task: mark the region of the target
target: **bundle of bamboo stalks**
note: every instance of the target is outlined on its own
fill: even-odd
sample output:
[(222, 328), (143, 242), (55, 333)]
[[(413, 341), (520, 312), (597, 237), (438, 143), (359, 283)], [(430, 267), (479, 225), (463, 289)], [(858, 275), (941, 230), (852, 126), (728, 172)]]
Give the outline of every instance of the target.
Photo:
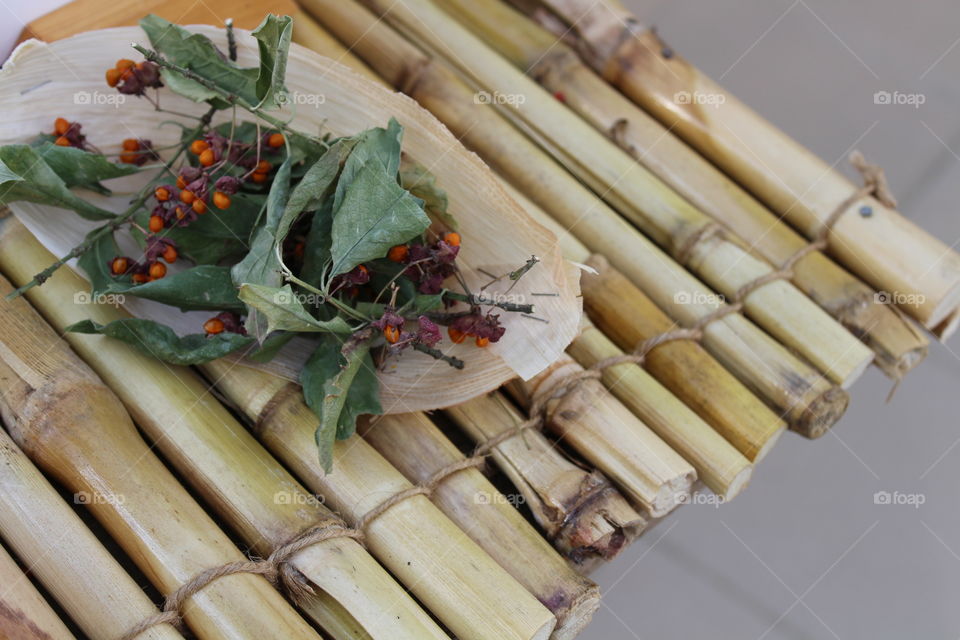
[[(910, 300), (923, 302), (900, 307), (943, 339), (956, 329), (960, 302), (960, 254), (900, 215), (889, 192), (876, 196), (858, 193), (858, 188), (836, 170), (778, 129), (680, 56), (651, 28), (646, 27), (617, 0), (510, 0), (559, 36), (570, 41), (585, 61), (613, 85), (745, 187), (774, 212), (810, 238), (817, 238), (826, 228), (829, 253), (880, 292), (910, 294)], [(677, 97), (711, 95), (718, 108), (702, 108)], [(834, 223), (830, 221), (840, 207), (841, 215)], [(895, 246), (895, 260), (889, 255)]]
[[(725, 501), (737, 496), (786, 428), (815, 439), (838, 421), (848, 405), (847, 389), (871, 362), (898, 380), (924, 359), (929, 342), (917, 323), (944, 337), (960, 319), (960, 258), (896, 214), (876, 171), (867, 190), (847, 182), (731, 97), (711, 113), (678, 104), (672, 93), (722, 90), (661, 43), (614, 0), (301, 0), (293, 40), (415, 100), (498, 173), (499, 195), (555, 235), (564, 259), (580, 267), (584, 318), (566, 353), (538, 374), (432, 415), (412, 412), (363, 419), (357, 434), (333, 446), (333, 471), (325, 473), (314, 447), (315, 418), (297, 384), (229, 358), (192, 368), (171, 367), (111, 338), (61, 331), (81, 319), (104, 323), (128, 316), (122, 308), (78, 300), (87, 283), (67, 268), (18, 299), (0, 302), (0, 567), (4, 583), (0, 636), (109, 639), (258, 638), (568, 640), (584, 629), (599, 606), (600, 591), (587, 576), (704, 486)], [(19, 221), (0, 217), (0, 297), (29, 281), (55, 258)], [(927, 295), (927, 304), (905, 310), (874, 303), (874, 288)], [(74, 508), (64, 501), (50, 479), (75, 495)], [(896, 246), (900, 259), (886, 263), (876, 257)], [(825, 187), (814, 194), (808, 186), (825, 171)], [(97, 524), (87, 524), (74, 509), (89, 510)], [(117, 560), (106, 547), (116, 544), (127, 557)], [(790, 148), (789, 163), (771, 149)], [(21, 566), (46, 589), (38, 593)]]

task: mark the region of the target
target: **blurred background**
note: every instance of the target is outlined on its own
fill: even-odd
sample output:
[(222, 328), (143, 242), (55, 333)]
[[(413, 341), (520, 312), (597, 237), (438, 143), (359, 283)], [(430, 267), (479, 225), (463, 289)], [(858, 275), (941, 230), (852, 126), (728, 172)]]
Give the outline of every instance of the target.
[[(960, 634), (960, 496), (960, 342), (933, 346), (928, 360), (907, 378), (887, 405), (882, 402), (892, 384), (874, 368), (853, 388), (851, 409), (833, 431), (814, 443), (788, 433), (756, 471), (752, 486), (729, 505), (697, 504), (682, 507), (594, 576), (604, 591), (603, 605), (583, 640), (720, 638), (743, 639), (903, 638), (956, 639)], [(853, 147), (885, 167), (904, 214), (951, 245), (960, 240), (960, 81), (960, 7), (955, 0), (847, 0), (624, 0), (645, 22), (657, 25), (666, 42), (769, 119), (854, 178), (844, 159)], [(6, 58), (24, 24), (63, 3), (57, 0), (0, 0), (0, 57)], [(911, 104), (882, 104), (877, 92), (912, 96)]]

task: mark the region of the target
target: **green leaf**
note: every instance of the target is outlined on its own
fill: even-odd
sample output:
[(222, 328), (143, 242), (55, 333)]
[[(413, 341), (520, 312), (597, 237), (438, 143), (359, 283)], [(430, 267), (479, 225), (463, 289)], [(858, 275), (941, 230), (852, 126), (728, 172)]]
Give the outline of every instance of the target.
[(391, 177), (396, 177), (400, 166), (403, 129), (395, 119), (391, 118), (386, 129), (380, 128), (371, 128), (357, 135), (354, 139), (353, 151), (344, 166), (336, 191), (334, 203), (334, 211), (339, 208), (348, 189), (365, 166), (371, 163), (382, 168), (384, 174)]
[(192, 365), (206, 363), (253, 344), (253, 338), (235, 333), (226, 332), (209, 337), (204, 334), (191, 334), (181, 337), (168, 327), (150, 320), (137, 318), (126, 318), (103, 325), (90, 320), (85, 320), (69, 326), (65, 330), (77, 333), (105, 335), (122, 341), (133, 346), (143, 353), (171, 364), (180, 365)]
[(282, 348), (297, 335), (291, 332), (276, 332), (265, 339), (259, 349), (247, 354), (247, 358), (259, 363), (266, 363), (273, 359)]
[[(241, 68), (229, 61), (210, 39), (201, 34), (194, 34), (183, 28), (155, 15), (150, 14), (141, 20), (140, 25), (148, 36), (154, 49), (176, 65), (189, 69), (205, 79), (215, 83), (225, 91), (237, 95), (253, 105), (258, 104), (256, 84), (259, 73), (258, 68)], [(210, 101), (216, 95), (195, 81), (183, 77), (178, 74), (164, 70), (161, 75), (170, 88), (190, 99), (197, 101)], [(224, 102), (218, 99), (213, 102)]]
[(316, 287), (321, 285), (324, 270), (330, 261), (332, 237), (332, 210), (333, 198), (329, 197), (313, 215), (310, 228), (305, 239), (303, 261), (299, 276), (301, 280)]
[(276, 330), (296, 332), (308, 332), (351, 333), (352, 329), (342, 317), (336, 316), (327, 322), (314, 318), (298, 299), (289, 284), (278, 288), (253, 284), (245, 284), (240, 287), (239, 298), (251, 308), (260, 313), (265, 323), (264, 336)]
[(277, 242), (281, 244), (289, 232), (290, 228), (302, 212), (319, 208), (328, 194), (331, 187), (339, 174), (344, 160), (350, 155), (352, 144), (348, 141), (338, 141), (308, 169), (291, 193), (277, 227)]
[[(110, 265), (113, 259), (119, 255), (119, 248), (112, 232), (105, 234), (93, 242), (88, 250), (78, 258), (78, 265), (84, 272), (92, 286), (92, 295), (96, 296), (104, 292), (117, 282), (112, 273)], [(85, 240), (98, 231), (95, 229), (88, 234)]]
[(416, 199), (406, 191), (374, 161), (370, 161), (360, 169), (353, 182), (347, 189), (340, 206), (334, 213), (332, 229), (333, 240), (331, 250), (333, 265), (332, 275), (348, 272), (361, 263), (383, 257), (392, 246), (403, 243), (420, 234), (430, 225), (430, 221)]
[(206, 265), (200, 265), (160, 279), (141, 284), (114, 282), (106, 288), (106, 293), (127, 294), (177, 307), (184, 311), (197, 310), (224, 310), (242, 312), (244, 308), (231, 279), (229, 267)]
[(441, 221), (453, 230), (458, 230), (458, 224), (455, 218), (448, 211), (448, 198), (446, 192), (436, 185), (436, 177), (422, 165), (410, 162), (403, 165), (400, 172), (400, 181), (402, 186), (415, 196), (421, 199), (424, 203), (424, 208), (428, 215)]
[(368, 341), (357, 344), (351, 342), (348, 353), (344, 355), (341, 343), (333, 336), (325, 336), (309, 359), (299, 375), (305, 400), (320, 420), (315, 435), (320, 461), (327, 473), (332, 469), (332, 450), (335, 439), (344, 439), (353, 434), (357, 417), (363, 413), (381, 413), (376, 376), (369, 353), (370, 346)]
[(108, 196), (111, 192), (100, 183), (104, 180), (131, 175), (139, 172), (140, 168), (134, 165), (113, 163), (101, 154), (86, 151), (72, 147), (63, 147), (47, 142), (34, 147), (50, 168), (63, 180), (67, 187), (82, 187)]
[(43, 159), (30, 145), (15, 144), (0, 147), (0, 204), (8, 204), (19, 201), (25, 201), (54, 206), (72, 210), (84, 218), (91, 220), (105, 220), (113, 218), (114, 214), (89, 203), (71, 192), (67, 184)]
[(285, 93), (284, 84), (288, 54), (292, 38), (293, 22), (289, 16), (278, 17), (270, 13), (252, 34), (258, 41), (260, 60), (259, 73), (256, 84), (256, 91), (260, 107), (267, 110), (278, 108), (278, 97)]

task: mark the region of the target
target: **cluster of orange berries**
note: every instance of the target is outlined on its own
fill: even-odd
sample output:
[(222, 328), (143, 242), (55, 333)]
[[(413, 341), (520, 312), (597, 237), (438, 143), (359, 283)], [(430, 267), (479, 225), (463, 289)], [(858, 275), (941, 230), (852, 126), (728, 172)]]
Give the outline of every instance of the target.
[(86, 138), (81, 132), (81, 125), (76, 122), (71, 122), (61, 117), (55, 118), (54, 127), (55, 145), (65, 147), (86, 148)]
[(122, 163), (141, 166), (151, 159), (156, 157), (151, 145), (150, 141), (138, 139), (129, 138), (122, 141), (122, 151), (119, 158)]
[(209, 336), (220, 334), (226, 331), (234, 333), (246, 334), (246, 331), (242, 324), (239, 316), (235, 313), (228, 311), (224, 311), (206, 321), (203, 326), (205, 333)]
[(132, 95), (143, 95), (147, 87), (161, 88), (159, 67), (154, 63), (147, 61), (137, 63), (128, 59), (120, 59), (116, 63), (114, 68), (108, 69), (105, 73), (106, 82), (109, 87), (117, 89), (120, 93)]
[(145, 263), (136, 262), (125, 256), (117, 256), (110, 261), (109, 266), (111, 274), (115, 276), (130, 274), (133, 282), (138, 284), (161, 279), (167, 274), (167, 267), (160, 259), (171, 265), (178, 259), (178, 252), (174, 244), (170, 241), (162, 239), (157, 239), (148, 247), (147, 254), (148, 259)]
[(474, 337), (476, 346), (479, 347), (485, 347), (489, 345), (490, 339), (484, 336), (477, 336), (472, 333), (462, 331), (452, 326), (448, 327), (448, 334), (452, 342), (456, 344), (462, 343), (469, 337)]

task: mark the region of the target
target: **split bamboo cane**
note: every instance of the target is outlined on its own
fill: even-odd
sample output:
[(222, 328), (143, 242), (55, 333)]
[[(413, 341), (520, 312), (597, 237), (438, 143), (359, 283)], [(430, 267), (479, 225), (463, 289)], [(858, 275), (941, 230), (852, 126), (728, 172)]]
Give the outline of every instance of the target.
[(716, 232), (714, 223), (608, 139), (572, 113), (548, 93), (509, 64), (429, 0), (363, 0), (400, 31), (436, 55), (448, 61), (472, 86), (487, 92), (493, 105), (660, 245), (730, 299), (743, 303), (743, 308), (754, 321), (787, 346), (804, 356), (836, 383), (847, 386), (857, 379), (873, 359), (873, 353), (790, 283), (783, 280), (761, 280), (774, 272), (770, 265), (749, 255), (739, 246)]
[[(832, 214), (859, 189), (841, 174), (702, 73), (662, 41), (654, 29), (645, 27), (617, 0), (511, 0), (537, 15), (545, 24), (571, 41), (587, 62), (617, 88), (694, 147), (809, 238), (816, 238)], [(920, 305), (905, 304), (900, 307), (935, 333), (960, 304), (960, 255), (898, 213), (893, 202), (884, 204), (871, 195), (851, 202), (829, 233), (829, 252), (841, 263), (877, 289), (893, 294), (912, 293), (923, 297)], [(710, 105), (701, 104), (700, 96), (710, 99)]]
[[(689, 202), (737, 234), (748, 250), (775, 265), (783, 265), (809, 243), (698, 153), (603, 80), (580, 60), (576, 53), (549, 32), (499, 0), (449, 0), (442, 5), (486, 42), (600, 131), (604, 132)], [(877, 303), (875, 291), (817, 250), (796, 261), (791, 270), (793, 283), (870, 347), (877, 355), (876, 363), (892, 377), (901, 377), (925, 357), (929, 343), (916, 325), (894, 306)]]
[[(539, 600), (553, 612), (559, 622), (552, 637), (556, 640), (572, 639), (586, 626), (599, 606), (600, 593), (596, 585), (575, 571), (489, 480), (476, 468), (466, 468), (460, 472), (447, 476), (431, 495), (431, 499), (442, 511)], [(464, 455), (423, 412), (376, 417), (360, 427), (363, 437), (414, 484), (424, 484), (448, 465), (465, 461)]]
[[(354, 1), (302, 0), (304, 7), (394, 86), (400, 87), (443, 121), (466, 146), (481, 154), (484, 160), (526, 194), (591, 249), (605, 256), (675, 319), (689, 325), (721, 307), (717, 297), (561, 168), (550, 157), (487, 106), (476, 103), (474, 92), (457, 79), (441, 62), (433, 61)], [(710, 324), (704, 344), (721, 362), (775, 409), (800, 433), (823, 433), (844, 411), (848, 396), (836, 390), (815, 371), (738, 314)], [(724, 393), (712, 394), (705, 402), (715, 415), (726, 414), (731, 420), (729, 428), (736, 429), (739, 414), (760, 416), (762, 425), (774, 424), (760, 403), (740, 385), (727, 385)], [(665, 328), (656, 323), (657, 333), (672, 327), (668, 321)]]
[[(647, 438), (654, 433), (597, 380), (585, 380), (561, 399), (552, 401), (548, 407), (547, 426), (562, 440), (591, 462), (602, 456), (605, 474), (654, 518), (661, 517), (687, 500), (695, 474), (691, 462), (682, 458), (667, 445), (675, 443), (679, 451), (689, 451), (692, 447), (685, 446), (683, 426), (678, 430), (675, 424), (660, 430), (668, 441)], [(732, 500), (748, 483), (753, 470), (750, 462), (716, 432), (708, 430), (712, 437), (708, 442), (698, 441), (696, 447), (707, 447), (710, 462), (720, 462), (717, 466), (699, 464), (708, 474), (700, 479), (725, 500)], [(566, 355), (547, 371), (528, 382), (515, 381), (508, 384), (506, 389), (526, 407), (537, 390), (547, 389), (567, 376), (583, 371), (582, 367)], [(636, 468), (653, 467), (646, 475), (653, 478), (670, 476), (663, 471), (656, 472), (656, 466), (670, 469), (689, 468), (690, 472), (682, 476), (674, 475), (672, 480), (666, 479), (654, 486), (656, 500), (644, 496), (652, 490), (639, 484), (645, 478), (632, 470)], [(678, 467), (675, 458), (683, 459), (683, 467)], [(695, 458), (693, 462), (702, 463), (704, 458)]]
[[(318, 523), (331, 520), (332, 514), (287, 473), (209, 392), (207, 385), (189, 369), (171, 366), (144, 355), (118, 341), (68, 332), (64, 337), (113, 386), (145, 432), (202, 497), (262, 557)], [(447, 637), (430, 618), (359, 544), (347, 538), (333, 538), (306, 548), (293, 557), (291, 563), (316, 588), (317, 596), (308, 599), (301, 608), (334, 638), (354, 640), (380, 639), (439, 640)], [(74, 296), (89, 286), (70, 269), (61, 269), (42, 286), (33, 288), (27, 296), (58, 330), (87, 317), (106, 324), (125, 315), (110, 306), (73, 304)], [(0, 220), (0, 269), (20, 284), (54, 259), (13, 216)], [(136, 385), (130, 384), (130, 372), (137, 372)]]
[[(141, 621), (159, 612), (136, 582), (132, 579), (10, 438), (4, 429), (0, 429), (0, 526), (0, 536), (90, 640), (115, 640)], [(182, 636), (171, 625), (158, 625), (142, 633), (137, 640), (182, 640)]]
[[(0, 383), (3, 411), (10, 435), (31, 459), (77, 495), (162, 593), (171, 593), (203, 569), (245, 559), (242, 554), (145, 445), (118, 399), (53, 331), (23, 298), (0, 303), (0, 318), (4, 327), (0, 356)], [(239, 574), (220, 578), (192, 597), (182, 612), (185, 621), (198, 637), (206, 639), (314, 639), (318, 637), (262, 576)], [(0, 279), (0, 295), (6, 296), (15, 289)], [(127, 371), (128, 383), (136, 385)]]
[(0, 637), (11, 640), (74, 640), (74, 636), (4, 548), (0, 546), (0, 582), (3, 586), (0, 590)]
[[(529, 430), (501, 441), (492, 450), (492, 458), (520, 493), (534, 518), (559, 550), (578, 564), (587, 572), (601, 562), (611, 558), (636, 538), (645, 529), (646, 523), (601, 473), (587, 471), (570, 460), (538, 431)], [(446, 414), (479, 445), (502, 436), (503, 432), (516, 429), (524, 420), (519, 411), (498, 391), (445, 410)]]
[(484, 640), (539, 640), (549, 638), (557, 619), (433, 504), (425, 495), (411, 495), (392, 504), (384, 512), (375, 511), (398, 493), (414, 489), (410, 482), (359, 436), (336, 442), (333, 451), (333, 473), (325, 474), (319, 462), (314, 437), (318, 419), (305, 403), (298, 385), (247, 367), (238, 367), (221, 360), (202, 365), (205, 372), (221, 392), (247, 416), (261, 442), (352, 525), (363, 531), (368, 547), (458, 638)]

